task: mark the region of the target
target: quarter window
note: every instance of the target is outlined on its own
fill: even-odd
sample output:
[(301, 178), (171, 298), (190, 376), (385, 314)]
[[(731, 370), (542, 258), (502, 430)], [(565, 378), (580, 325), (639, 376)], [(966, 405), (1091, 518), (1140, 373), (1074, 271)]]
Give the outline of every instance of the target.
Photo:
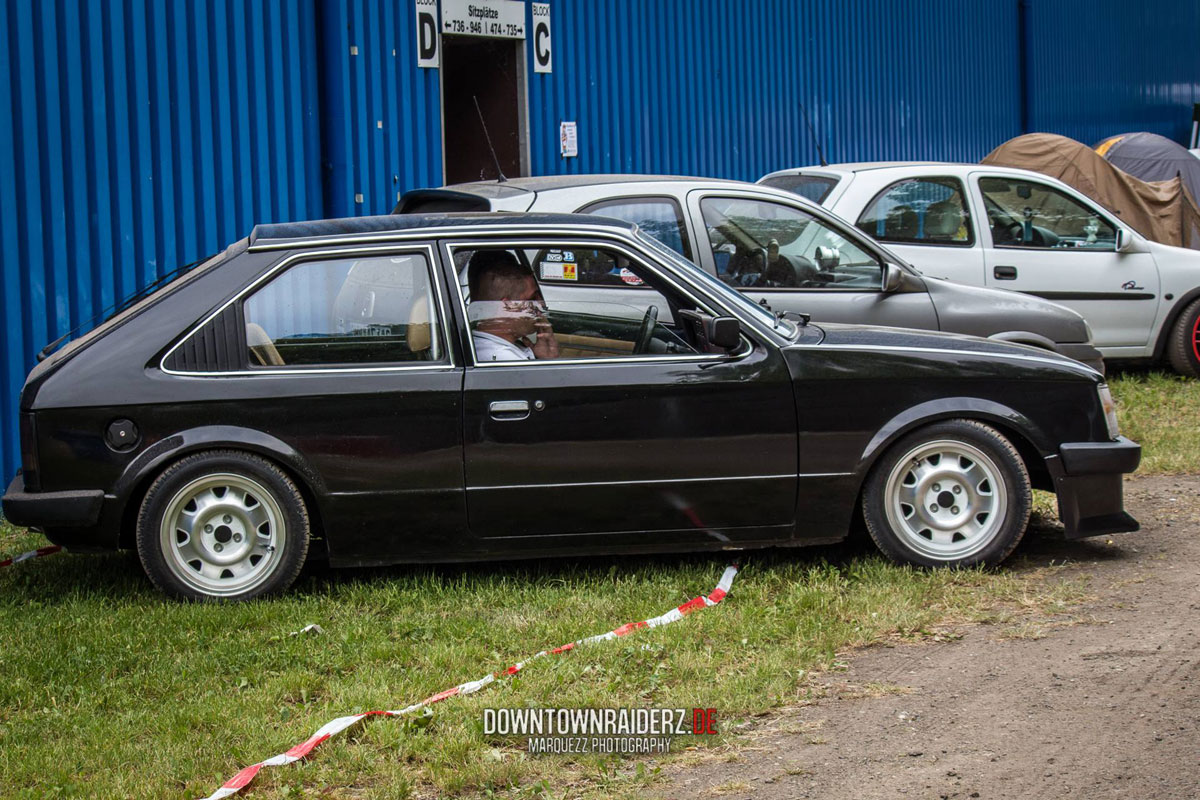
[(1114, 251), (1116, 244), (1116, 232), (1114, 226), (1093, 209), (1052, 187), (1032, 181), (1002, 177), (983, 177), (979, 180), (994, 244), (1001, 247), (1076, 249)]
[(668, 198), (631, 198), (601, 201), (581, 208), (578, 213), (582, 213), (614, 218), (636, 224), (647, 234), (691, 261), (692, 254), (681, 209), (676, 201)]
[(973, 231), (962, 183), (954, 177), (907, 179), (895, 182), (882, 191), (866, 208), (857, 222), (857, 227), (877, 240), (895, 243), (970, 246), (974, 243)]
[(836, 229), (800, 209), (771, 202), (740, 198), (708, 197), (701, 200), (701, 208), (718, 276), (725, 283), (740, 288), (800, 288), (862, 290), (879, 290), (882, 285), (882, 265), (878, 260)]
[(244, 312), (250, 364), (261, 367), (371, 364), (438, 361), (442, 359), (442, 339), (429, 263), (423, 254), (404, 254), (368, 258), (303, 262), (288, 269), (244, 300)]

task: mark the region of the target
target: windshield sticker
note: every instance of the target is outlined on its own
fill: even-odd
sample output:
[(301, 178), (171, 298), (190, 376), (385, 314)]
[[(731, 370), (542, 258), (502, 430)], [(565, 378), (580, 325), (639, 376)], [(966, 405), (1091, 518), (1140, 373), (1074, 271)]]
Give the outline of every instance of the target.
[(644, 281), (627, 268), (621, 268), (619, 274), (621, 279), (625, 284), (633, 286), (640, 286), (644, 285)]

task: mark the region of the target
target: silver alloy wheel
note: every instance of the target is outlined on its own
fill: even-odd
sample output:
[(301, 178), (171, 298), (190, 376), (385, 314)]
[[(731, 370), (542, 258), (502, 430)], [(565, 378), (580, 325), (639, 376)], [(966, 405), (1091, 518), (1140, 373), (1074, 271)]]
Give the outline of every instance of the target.
[(287, 535), (285, 516), (272, 492), (258, 482), (243, 475), (228, 473), (214, 473), (189, 482), (170, 499), (160, 525), (159, 540), (165, 563), (173, 575), (196, 590), (210, 596), (231, 596), (248, 592), (268, 579), (280, 562)]
[(884, 507), (888, 523), (904, 545), (924, 557), (941, 561), (957, 561), (976, 554), (992, 542), (1003, 526), (1007, 508), (1007, 482), (1005, 474), (994, 460), (977, 447), (958, 440), (938, 440), (920, 444), (901, 457), (888, 476), (885, 490)]

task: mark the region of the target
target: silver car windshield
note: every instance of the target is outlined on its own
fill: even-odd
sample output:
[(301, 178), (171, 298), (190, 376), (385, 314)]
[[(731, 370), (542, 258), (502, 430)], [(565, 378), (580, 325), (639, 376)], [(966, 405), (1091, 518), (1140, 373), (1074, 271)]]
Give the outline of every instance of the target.
[(775, 330), (789, 339), (796, 335), (797, 327), (793, 322), (778, 317), (772, 312), (748, 299), (741, 293), (731, 288), (673, 250), (638, 228), (634, 235), (661, 257), (686, 274), (693, 280), (704, 285), (709, 291), (746, 316), (753, 318)]

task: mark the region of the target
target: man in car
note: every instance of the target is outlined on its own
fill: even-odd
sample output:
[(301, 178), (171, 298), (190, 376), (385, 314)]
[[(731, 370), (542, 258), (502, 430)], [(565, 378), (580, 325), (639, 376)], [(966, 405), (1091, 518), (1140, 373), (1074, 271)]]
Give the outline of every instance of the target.
[[(559, 354), (558, 344), (546, 315), (547, 309), (539, 287), (532, 273), (508, 250), (480, 250), (473, 255), (468, 266), (468, 282), (471, 301), (468, 311), (472, 329), (471, 335), (478, 362), (545, 359), (556, 359)], [(536, 334), (536, 340), (531, 342), (529, 337)]]

